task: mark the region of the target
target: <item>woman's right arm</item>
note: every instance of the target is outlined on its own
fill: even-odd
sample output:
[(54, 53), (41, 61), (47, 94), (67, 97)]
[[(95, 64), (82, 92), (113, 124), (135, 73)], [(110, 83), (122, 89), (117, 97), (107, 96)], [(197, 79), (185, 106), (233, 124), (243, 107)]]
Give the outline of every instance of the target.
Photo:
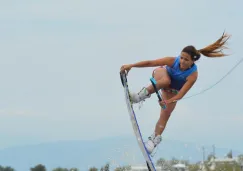
[(166, 65), (168, 66), (172, 66), (174, 62), (175, 58), (176, 57), (163, 57), (165, 58), (161, 58), (154, 60), (149, 60), (138, 62), (133, 64), (123, 65), (120, 70), (121, 73), (122, 71), (122, 73), (126, 71), (129, 72), (131, 68), (136, 67), (140, 68), (141, 67), (153, 67)]
[(176, 57), (163, 57), (165, 58), (161, 58), (154, 60), (148, 60), (139, 62), (132, 64), (131, 63), (131, 67), (153, 67), (166, 65), (171, 66), (173, 65), (175, 58)]

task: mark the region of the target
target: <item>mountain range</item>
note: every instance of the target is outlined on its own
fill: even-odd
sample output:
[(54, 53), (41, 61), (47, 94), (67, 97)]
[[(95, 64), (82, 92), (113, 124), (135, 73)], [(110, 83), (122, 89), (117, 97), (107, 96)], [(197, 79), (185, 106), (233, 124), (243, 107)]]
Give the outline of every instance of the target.
[[(112, 137), (95, 140), (83, 140), (61, 141), (31, 145), (19, 146), (11, 147), (0, 150), (0, 165), (13, 167), (17, 171), (27, 171), (31, 168), (39, 164), (45, 165), (48, 171), (58, 167), (69, 168), (75, 167), (82, 171), (86, 171), (91, 167), (95, 167), (100, 168), (109, 162), (111, 170), (119, 166), (144, 164), (144, 160), (134, 136), (122, 136), (120, 137)], [(191, 163), (197, 162), (203, 160), (203, 154), (202, 147), (194, 143), (183, 142), (175, 140), (168, 140), (163, 140), (152, 158), (155, 163), (159, 158), (163, 158), (169, 160), (173, 157), (178, 159), (187, 160)], [(224, 157), (231, 149), (234, 156), (236, 156), (243, 153), (236, 149), (220, 148), (215, 148), (216, 157)], [(205, 158), (213, 151), (212, 146), (204, 146)]]

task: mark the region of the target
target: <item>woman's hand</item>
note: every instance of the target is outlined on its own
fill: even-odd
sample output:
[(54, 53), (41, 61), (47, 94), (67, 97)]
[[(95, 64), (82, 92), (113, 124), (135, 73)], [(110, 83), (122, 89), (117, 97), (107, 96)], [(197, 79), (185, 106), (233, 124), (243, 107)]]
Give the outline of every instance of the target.
[(167, 104), (168, 104), (166, 100), (161, 100), (163, 101), (159, 101), (159, 105), (164, 109), (165, 109)]
[(169, 99), (167, 100), (165, 100), (159, 101), (159, 105), (163, 108), (165, 109), (168, 104), (172, 103), (176, 103), (177, 101), (178, 100)]
[(123, 73), (126, 71), (127, 71), (127, 74), (129, 72), (132, 67), (132, 65), (124, 65), (120, 68), (120, 72)]

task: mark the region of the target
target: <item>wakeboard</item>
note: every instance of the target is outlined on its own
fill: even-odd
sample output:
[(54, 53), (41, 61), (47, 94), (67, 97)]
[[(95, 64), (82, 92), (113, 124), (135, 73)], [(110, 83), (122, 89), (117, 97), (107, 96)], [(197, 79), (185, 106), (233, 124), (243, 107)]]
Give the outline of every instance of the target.
[(128, 111), (130, 117), (130, 121), (131, 121), (134, 133), (136, 137), (136, 139), (142, 153), (149, 171), (156, 171), (156, 169), (150, 156), (148, 152), (147, 151), (139, 126), (136, 116), (135, 112), (134, 111), (132, 102), (130, 96), (129, 88), (128, 84), (127, 75), (126, 73), (120, 73), (121, 80), (124, 90), (125, 96), (125, 100), (127, 105)]

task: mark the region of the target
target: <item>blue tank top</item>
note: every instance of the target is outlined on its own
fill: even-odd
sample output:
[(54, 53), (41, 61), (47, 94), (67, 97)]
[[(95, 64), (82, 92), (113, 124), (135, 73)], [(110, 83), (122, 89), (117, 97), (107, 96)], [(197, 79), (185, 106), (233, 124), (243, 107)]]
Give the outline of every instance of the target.
[(186, 82), (187, 77), (193, 73), (193, 72), (197, 71), (197, 67), (195, 63), (194, 63), (192, 67), (184, 71), (180, 70), (180, 56), (177, 56), (172, 66), (171, 67), (167, 66), (166, 67), (168, 73), (171, 79), (171, 83), (170, 88), (177, 89), (175, 90), (180, 90)]

